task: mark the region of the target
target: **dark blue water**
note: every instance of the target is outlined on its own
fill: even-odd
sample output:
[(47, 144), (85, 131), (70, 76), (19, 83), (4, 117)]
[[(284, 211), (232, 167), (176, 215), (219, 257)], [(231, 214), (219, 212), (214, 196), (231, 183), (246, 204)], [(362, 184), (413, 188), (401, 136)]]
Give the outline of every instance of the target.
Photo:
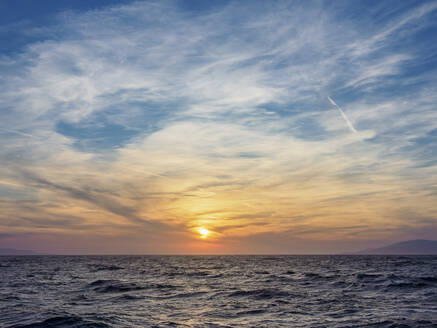
[(0, 257), (0, 327), (437, 327), (437, 257), (427, 256), (234, 256), (54, 256), (11, 257)]

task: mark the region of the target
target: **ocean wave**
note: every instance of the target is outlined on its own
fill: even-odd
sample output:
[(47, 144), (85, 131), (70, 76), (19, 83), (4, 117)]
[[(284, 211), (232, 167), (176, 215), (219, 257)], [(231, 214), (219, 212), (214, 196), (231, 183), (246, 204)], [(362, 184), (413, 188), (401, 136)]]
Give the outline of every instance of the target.
[(259, 315), (263, 314), (267, 312), (265, 309), (256, 309), (252, 310), (242, 311), (236, 313), (238, 317), (239, 316), (254, 315)]
[(167, 295), (162, 295), (150, 297), (150, 298), (163, 300), (172, 299), (187, 299), (195, 297), (202, 296), (208, 294), (208, 292), (204, 291), (193, 291), (191, 292), (186, 292), (174, 293)]
[(122, 294), (124, 295), (117, 296), (112, 298), (111, 301), (113, 301), (117, 303), (121, 301), (122, 302), (127, 301), (131, 301), (144, 299), (144, 296), (140, 296), (127, 294)]
[(437, 277), (435, 276), (422, 276), (424, 277), (420, 277), (418, 278), (424, 281), (434, 283), (432, 282), (437, 282)]
[(358, 280), (373, 280), (381, 278), (383, 278), (383, 275), (381, 274), (377, 274), (363, 273), (359, 273), (355, 275)]
[(166, 272), (165, 274), (168, 276), (173, 277), (177, 276), (194, 277), (205, 277), (210, 275), (210, 272), (204, 271), (173, 271), (171, 272)]
[(111, 327), (106, 324), (84, 319), (78, 316), (57, 316), (55, 317), (49, 318), (43, 321), (21, 325), (17, 325), (11, 326), (8, 328), (68, 328), (106, 328)]
[(233, 292), (228, 295), (230, 297), (250, 297), (256, 299), (270, 299), (275, 298), (286, 297), (290, 296), (290, 293), (284, 291), (273, 289), (258, 289), (254, 290), (240, 290)]
[(428, 320), (410, 320), (405, 318), (401, 318), (396, 320), (385, 320), (369, 323), (347, 326), (353, 328), (436, 328), (436, 325), (432, 321)]
[(91, 266), (92, 272), (107, 271), (112, 271), (121, 270), (124, 268), (119, 266), (113, 265), (100, 265), (96, 266)]
[(128, 282), (124, 282), (113, 280), (97, 280), (88, 285), (89, 286), (94, 288), (92, 288), (95, 292), (100, 293), (119, 293), (124, 292), (135, 291), (145, 289), (145, 287), (139, 285), (134, 283)]
[(424, 288), (428, 286), (428, 284), (423, 282), (399, 282), (397, 283), (391, 283), (386, 286), (387, 289), (409, 289)]

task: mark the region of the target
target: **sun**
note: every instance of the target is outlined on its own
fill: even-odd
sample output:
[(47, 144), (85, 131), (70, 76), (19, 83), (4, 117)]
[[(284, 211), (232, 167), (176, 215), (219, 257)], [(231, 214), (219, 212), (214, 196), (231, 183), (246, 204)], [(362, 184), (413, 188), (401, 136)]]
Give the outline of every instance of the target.
[(207, 229), (202, 227), (200, 227), (197, 229), (199, 233), (201, 238), (203, 239), (207, 238), (207, 237), (210, 233), (211, 232)]

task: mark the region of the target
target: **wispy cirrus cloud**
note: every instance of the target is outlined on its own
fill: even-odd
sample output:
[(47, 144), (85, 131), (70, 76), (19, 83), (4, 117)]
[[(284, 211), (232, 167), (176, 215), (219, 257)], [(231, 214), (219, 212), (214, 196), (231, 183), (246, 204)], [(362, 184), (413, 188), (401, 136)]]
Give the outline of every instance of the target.
[[(0, 215), (0, 231), (15, 233), (111, 234), (154, 235), (158, 246), (160, 237), (171, 235), (182, 244), (192, 239), (191, 228), (204, 224), (216, 231), (216, 240), (244, 240), (272, 234), (292, 236), (291, 231), (313, 238), (338, 239), (346, 238), (371, 239), (373, 229), (382, 231), (390, 225), (393, 239), (404, 234), (404, 226), (395, 210), (401, 200), (407, 208), (414, 208), (417, 217), (433, 218), (435, 181), (435, 151), (423, 156), (423, 150), (434, 137), (437, 115), (434, 99), (436, 80), (428, 73), (435, 70), (434, 62), (420, 62), (432, 52), (421, 34), (434, 28), (435, 7), (431, 2), (410, 6), (400, 6), (389, 15), (376, 21), (387, 9), (382, 5), (361, 18), (354, 17), (355, 5), (346, 3), (341, 6), (324, 3), (230, 3), (199, 13), (187, 11), (172, 2), (134, 2), (82, 13), (63, 13), (59, 18), (57, 37), (29, 44), (20, 54), (2, 58), (0, 65), (4, 73), (0, 90), (1, 180), (16, 185), (17, 191), (2, 199), (4, 210)], [(436, 222), (412, 219), (408, 231), (422, 231)], [(334, 95), (347, 109), (348, 117), (328, 95)], [(138, 239), (132, 249), (147, 252), (146, 246)], [(24, 222), (39, 222), (44, 216), (48, 220), (37, 228)], [(363, 32), (369, 21), (374, 23), (369, 31)], [(344, 121), (353, 133), (346, 131)]]

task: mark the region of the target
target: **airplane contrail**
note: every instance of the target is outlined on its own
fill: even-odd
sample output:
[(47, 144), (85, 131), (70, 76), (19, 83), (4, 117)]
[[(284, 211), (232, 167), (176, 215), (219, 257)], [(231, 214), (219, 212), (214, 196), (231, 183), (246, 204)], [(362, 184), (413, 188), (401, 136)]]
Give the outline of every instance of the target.
[(332, 98), (328, 96), (329, 97), (327, 97), (331, 104), (337, 108), (342, 116), (346, 122), (349, 128), (352, 132), (357, 133), (357, 131), (349, 120), (348, 118), (341, 108), (335, 102)]
[(30, 134), (25, 133), (15, 130), (0, 128), (0, 131), (4, 131), (4, 132), (17, 134), (22, 136), (29, 137), (33, 138), (34, 136)]

